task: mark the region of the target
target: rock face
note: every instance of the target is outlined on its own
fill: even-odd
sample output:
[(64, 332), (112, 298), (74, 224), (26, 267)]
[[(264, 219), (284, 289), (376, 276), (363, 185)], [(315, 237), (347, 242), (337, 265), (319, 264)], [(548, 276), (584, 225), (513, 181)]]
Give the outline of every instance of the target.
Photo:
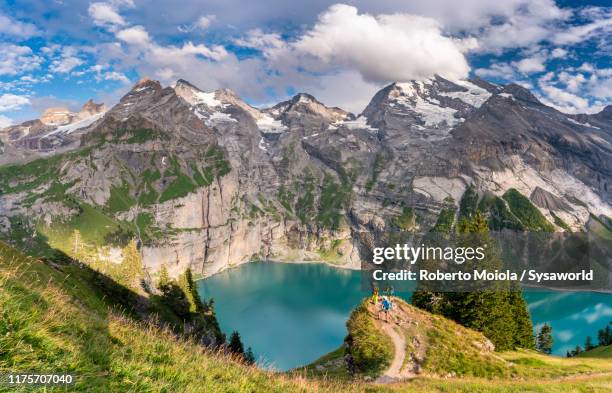
[[(266, 109), (253, 108), (230, 90), (204, 91), (181, 79), (169, 88), (149, 79), (143, 79), (110, 110), (89, 101), (75, 117), (87, 117), (52, 129), (40, 119), (2, 130), (3, 162), (16, 161), (15, 154), (50, 155), (41, 175), (28, 172), (34, 162), (0, 178), (0, 210), (2, 234), (10, 239), (15, 221), (44, 222), (41, 232), (62, 223), (63, 228), (93, 211), (109, 220), (106, 225), (122, 227), (86, 239), (94, 248), (117, 247), (123, 237), (138, 237), (146, 266), (152, 275), (164, 264), (174, 277), (188, 268), (204, 276), (255, 259), (306, 261), (320, 260), (355, 269), (382, 232), (401, 228), (399, 218), (411, 211), (410, 230), (426, 230), (435, 224), (441, 210), (456, 207), (469, 185), (479, 194), (502, 195), (512, 187), (530, 199), (546, 217), (561, 219), (571, 228), (583, 228), (591, 215), (612, 217), (610, 186), (612, 127), (608, 108), (598, 115), (568, 116), (542, 104), (528, 91), (517, 85), (498, 86), (479, 80), (453, 82), (437, 77), (428, 80), (391, 84), (378, 92), (363, 112), (356, 116), (338, 108), (328, 107), (305, 93)], [(69, 197), (58, 199), (57, 190)]]

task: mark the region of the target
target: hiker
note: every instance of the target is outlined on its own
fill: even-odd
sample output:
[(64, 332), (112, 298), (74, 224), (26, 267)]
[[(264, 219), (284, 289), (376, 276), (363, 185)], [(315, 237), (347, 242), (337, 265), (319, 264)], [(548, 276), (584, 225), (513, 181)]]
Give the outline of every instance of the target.
[(378, 304), (379, 298), (379, 291), (377, 287), (374, 287), (372, 295), (372, 300), (374, 305)]
[(392, 307), (392, 304), (390, 300), (387, 296), (383, 296), (382, 301), (382, 310), (385, 316), (385, 321), (388, 322), (389, 317), (389, 313)]

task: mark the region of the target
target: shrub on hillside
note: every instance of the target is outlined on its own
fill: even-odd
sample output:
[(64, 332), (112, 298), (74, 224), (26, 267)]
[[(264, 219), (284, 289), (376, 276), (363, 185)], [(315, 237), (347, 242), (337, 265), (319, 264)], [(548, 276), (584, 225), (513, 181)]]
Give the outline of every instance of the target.
[(389, 337), (377, 328), (364, 303), (361, 303), (351, 314), (347, 323), (348, 335), (346, 339), (351, 360), (351, 365), (354, 372), (373, 376), (379, 375), (391, 362), (393, 355), (393, 345)]

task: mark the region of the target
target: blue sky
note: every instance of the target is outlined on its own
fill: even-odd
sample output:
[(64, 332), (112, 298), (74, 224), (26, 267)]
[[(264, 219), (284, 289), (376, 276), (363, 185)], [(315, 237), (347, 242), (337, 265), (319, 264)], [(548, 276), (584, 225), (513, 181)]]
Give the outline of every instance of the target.
[(158, 0), (118, 0), (96, 1), (66, 0), (26, 0), (0, 2), (0, 126), (37, 117), (46, 107), (63, 105), (76, 110), (88, 97), (112, 105), (144, 75), (168, 85), (178, 78), (186, 79), (203, 89), (231, 88), (254, 105), (272, 104), (298, 91), (309, 92), (328, 105), (340, 106), (355, 112), (361, 111), (375, 92), (389, 82), (425, 78), (437, 74), (453, 79), (477, 76), (498, 83), (517, 82), (533, 90), (546, 103), (569, 113), (597, 112), (612, 101), (612, 5), (610, 1), (498, 0), (421, 0), (335, 1), (313, 0), (306, 2), (271, 0), (250, 1), (216, 0), (170, 2)]

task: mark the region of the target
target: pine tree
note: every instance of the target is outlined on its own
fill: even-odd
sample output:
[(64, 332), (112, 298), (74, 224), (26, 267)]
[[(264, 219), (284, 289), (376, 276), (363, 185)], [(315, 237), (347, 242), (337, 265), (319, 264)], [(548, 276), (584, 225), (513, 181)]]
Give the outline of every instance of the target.
[(210, 307), (202, 301), (199, 294), (197, 290), (197, 286), (194, 281), (191, 269), (188, 268), (179, 278), (179, 284), (183, 290), (191, 305), (191, 311), (199, 313), (204, 312), (210, 311), (212, 307)]
[(123, 259), (120, 268), (120, 280), (128, 287), (134, 287), (138, 285), (139, 280), (144, 274), (142, 259), (138, 249), (136, 240), (132, 239), (122, 251), (123, 255)]
[[(513, 349), (516, 345), (518, 325), (513, 313), (521, 304), (514, 305), (510, 304), (509, 287), (508, 283), (485, 283), (481, 287), (480, 283), (475, 283), (465, 292), (453, 292), (444, 294), (446, 299), (445, 305), (446, 309), (443, 314), (465, 326), (480, 331), (494, 343), (496, 350), (504, 350)], [(485, 258), (478, 262), (478, 269), (492, 271), (502, 268), (502, 263), (494, 243), (490, 236), (486, 218), (477, 210), (469, 222), (461, 229), (466, 232), (460, 234), (458, 240), (458, 246), (482, 247), (487, 250)]]
[(536, 346), (539, 351), (548, 354), (552, 352), (553, 341), (552, 332), (552, 327), (546, 323), (541, 327), (541, 328), (537, 336), (537, 341)]
[(530, 314), (525, 299), (523, 298), (520, 286), (516, 285), (508, 295), (508, 300), (512, 310), (516, 324), (516, 328), (514, 338), (514, 346), (521, 348), (531, 349), (535, 347), (534, 343), (533, 328)]
[(244, 355), (244, 359), (247, 364), (254, 364), (255, 362), (255, 357), (251, 347), (248, 347), (248, 348)]
[(442, 314), (444, 307), (444, 297), (442, 293), (424, 290), (425, 289), (421, 288), (416, 290), (412, 294), (411, 299), (411, 303), (415, 306), (422, 309), (434, 314)]
[(575, 356), (580, 354), (581, 352), (582, 354), (582, 349), (578, 344), (572, 352), (572, 356)]
[(595, 348), (595, 347), (593, 344), (591, 336), (587, 336), (585, 342), (585, 351), (588, 351)]
[(157, 286), (158, 289), (163, 291), (163, 288), (168, 286), (170, 284), (170, 280), (168, 272), (166, 267), (164, 263), (162, 265), (159, 272)]
[[(528, 309), (519, 286), (512, 287), (506, 281), (496, 283), (471, 283), (463, 292), (436, 292), (428, 290), (427, 283), (419, 283), (413, 296), (412, 303), (416, 306), (432, 312), (439, 313), (465, 326), (479, 331), (492, 341), (497, 350), (506, 350), (518, 347), (533, 348), (534, 344), (531, 320)], [(478, 269), (492, 271), (499, 269), (503, 266), (500, 255), (489, 233), (489, 227), (485, 216), (479, 211), (475, 211), (469, 220), (465, 216), (458, 228), (459, 234), (455, 245), (467, 247), (483, 247), (487, 250), (484, 260), (478, 262)]]
[(228, 348), (231, 352), (235, 354), (244, 355), (244, 348), (240, 335), (238, 331), (233, 331), (230, 337)]
[(87, 245), (83, 240), (81, 232), (77, 229), (74, 229), (69, 239), (71, 257), (83, 263), (91, 263), (92, 261), (88, 260), (88, 249)]

